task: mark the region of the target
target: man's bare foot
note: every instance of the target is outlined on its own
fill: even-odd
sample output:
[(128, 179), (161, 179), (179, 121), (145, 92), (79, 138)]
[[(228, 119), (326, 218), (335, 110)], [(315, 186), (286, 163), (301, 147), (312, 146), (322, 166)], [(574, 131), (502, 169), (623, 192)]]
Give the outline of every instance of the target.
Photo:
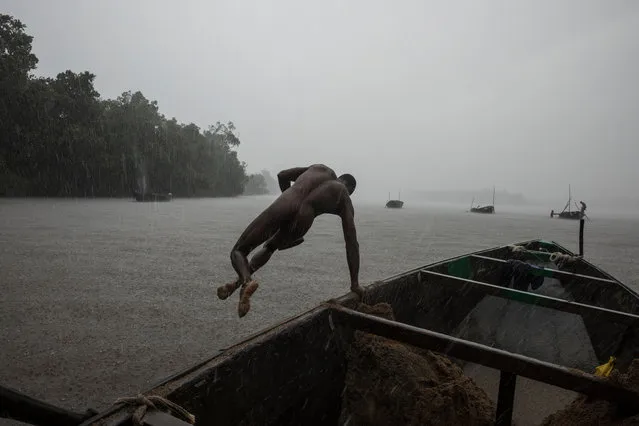
[(234, 281), (236, 282), (229, 283), (222, 286), (218, 287), (217, 292), (218, 298), (222, 300), (224, 300), (228, 298), (239, 286), (239, 281)]
[(238, 314), (240, 318), (244, 316), (249, 312), (250, 308), (250, 298), (252, 294), (256, 291), (259, 286), (256, 281), (249, 281), (248, 283), (242, 286), (240, 293), (240, 300), (238, 306)]

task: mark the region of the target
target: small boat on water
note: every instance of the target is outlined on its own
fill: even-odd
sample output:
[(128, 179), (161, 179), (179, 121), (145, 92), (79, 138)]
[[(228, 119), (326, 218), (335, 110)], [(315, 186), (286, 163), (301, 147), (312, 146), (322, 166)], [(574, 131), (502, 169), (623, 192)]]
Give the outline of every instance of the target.
[[(444, 354), (459, 362), (468, 374), (476, 367), (485, 369), (473, 380), (497, 393), (496, 424), (511, 425), (515, 389), (525, 388), (518, 395), (517, 409), (531, 409), (538, 418), (541, 411), (562, 409), (578, 393), (617, 402), (636, 411), (639, 407), (639, 395), (591, 373), (612, 356), (616, 357), (615, 368), (624, 373), (637, 353), (639, 338), (639, 295), (612, 276), (556, 242), (538, 239), (487, 249), (424, 265), (367, 286), (364, 302), (369, 305), (383, 302), (392, 305), (395, 321), (357, 311), (356, 295), (349, 293), (272, 326), (208, 359), (168, 378), (144, 393), (149, 398), (165, 398), (195, 416), (195, 425), (340, 425), (341, 398), (348, 366), (346, 353), (358, 330)], [(0, 393), (1, 415), (41, 425), (129, 426), (134, 406), (119, 403), (101, 413), (73, 413), (33, 400), (30, 405), (16, 399), (19, 393)], [(149, 425), (188, 425), (177, 416), (148, 408), (144, 420)], [(138, 409), (146, 402), (140, 398)], [(517, 375), (528, 379), (516, 381)]]
[(172, 193), (156, 192), (150, 191), (150, 186), (147, 182), (147, 176), (143, 173), (138, 180), (137, 185), (133, 189), (133, 195), (136, 201), (141, 202), (164, 202), (172, 200)]
[(493, 198), (492, 205), (480, 206), (481, 205), (473, 206), (474, 202), (474, 197), (471, 203), (471, 205), (470, 212), (477, 213), (490, 214), (494, 214), (495, 212), (495, 207), (494, 209), (495, 201), (495, 186), (493, 189)]
[(580, 201), (581, 207), (580, 207), (575, 203), (577, 210), (571, 210), (572, 200), (571, 192), (571, 188), (569, 184), (569, 197), (567, 202), (564, 208), (561, 212), (557, 213), (552, 209), (550, 215), (551, 218), (556, 217), (560, 218), (565, 219), (579, 220), (586, 217), (585, 212), (587, 205), (582, 201)]
[(390, 192), (389, 195), (389, 199), (384, 207), (389, 208), (399, 208), (399, 209), (403, 208), (404, 203), (401, 199), (401, 193), (399, 194), (398, 199), (390, 199)]
[(486, 206), (481, 206), (471, 207), (471, 212), (476, 213), (480, 213), (491, 214), (495, 213), (495, 210), (493, 205), (490, 205)]
[(172, 201), (172, 193), (148, 193), (134, 192), (134, 196), (137, 202), (153, 202)]

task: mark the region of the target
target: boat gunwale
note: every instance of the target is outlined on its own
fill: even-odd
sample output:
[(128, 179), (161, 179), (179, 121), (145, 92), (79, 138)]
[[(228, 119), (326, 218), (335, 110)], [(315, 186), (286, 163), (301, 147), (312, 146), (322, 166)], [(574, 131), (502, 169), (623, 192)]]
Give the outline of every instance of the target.
[[(556, 278), (564, 276), (567, 277), (571, 276), (576, 278), (585, 279), (589, 279), (595, 281), (603, 282), (611, 284), (617, 284), (617, 282), (613, 280), (607, 278), (595, 277), (595, 276), (578, 273), (569, 272), (564, 270), (545, 267), (539, 267), (544, 270), (557, 276)], [(484, 260), (491, 261), (498, 263), (503, 264), (507, 262), (506, 260), (477, 254), (469, 255), (469, 257), (480, 260)]]

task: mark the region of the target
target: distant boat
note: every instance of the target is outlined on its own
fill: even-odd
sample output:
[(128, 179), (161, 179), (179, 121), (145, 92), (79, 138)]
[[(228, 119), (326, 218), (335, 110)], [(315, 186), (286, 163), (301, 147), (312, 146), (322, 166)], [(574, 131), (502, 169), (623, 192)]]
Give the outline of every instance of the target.
[(390, 199), (390, 192), (389, 195), (389, 199), (386, 204), (386, 208), (402, 208), (404, 204), (404, 202), (400, 200), (401, 196), (401, 192), (400, 191), (398, 198), (399, 199)]
[(143, 193), (134, 191), (134, 196), (137, 202), (155, 202), (172, 201), (172, 193)]
[(580, 200), (581, 208), (575, 203), (578, 210), (572, 211), (571, 208), (572, 201), (571, 192), (571, 187), (569, 184), (569, 197), (567, 202), (562, 212), (558, 213), (555, 213), (554, 210), (551, 210), (550, 217), (552, 218), (556, 216), (559, 218), (577, 220), (579, 220), (585, 217), (586, 204)]
[(474, 197), (471, 202), (471, 206), (470, 211), (474, 213), (494, 214), (495, 212), (494, 203), (495, 205), (495, 187), (493, 187), (493, 200), (492, 205), (481, 206), (479, 205), (473, 207), (474, 201)]

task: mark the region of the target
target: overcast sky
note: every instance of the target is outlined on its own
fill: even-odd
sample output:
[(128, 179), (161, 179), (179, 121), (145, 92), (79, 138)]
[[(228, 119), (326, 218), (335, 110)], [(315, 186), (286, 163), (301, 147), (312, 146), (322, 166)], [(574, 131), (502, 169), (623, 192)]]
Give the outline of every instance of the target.
[(100, 1), (0, 0), (1, 10), (20, 19), (34, 38), (34, 52), (39, 58), (37, 74), (51, 76), (67, 69), (96, 73), (96, 87), (103, 97), (114, 97), (127, 90), (139, 90), (159, 103), (162, 114), (205, 127), (217, 121), (234, 121), (241, 137), (240, 158), (248, 163), (249, 171), (272, 170), (323, 162), (337, 171), (354, 173), (361, 194), (386, 199), (388, 191), (419, 189), (478, 189), (492, 186), (531, 197), (565, 198), (569, 182), (578, 198), (612, 195), (637, 196), (639, 145), (639, 2), (634, 0), (490, 1), (377, 1), (373, 0), (273, 1), (221, 0), (212, 1), (118, 0)]

